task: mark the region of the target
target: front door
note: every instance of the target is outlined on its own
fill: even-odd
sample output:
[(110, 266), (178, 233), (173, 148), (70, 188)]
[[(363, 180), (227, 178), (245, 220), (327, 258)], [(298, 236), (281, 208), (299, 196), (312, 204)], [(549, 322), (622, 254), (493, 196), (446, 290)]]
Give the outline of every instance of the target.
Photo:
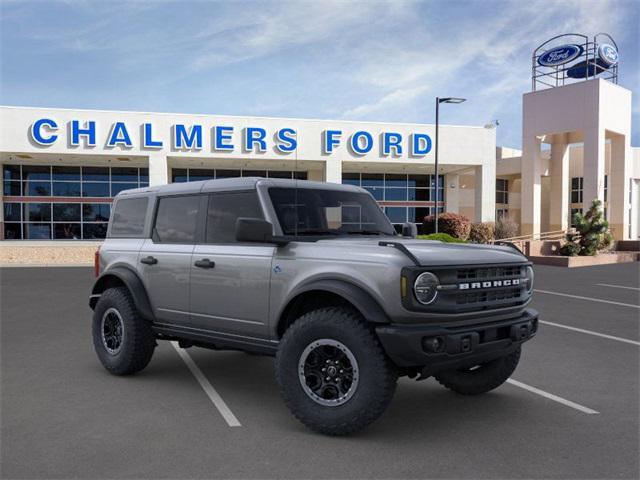
[(238, 217), (263, 218), (256, 191), (247, 192), (223, 192), (210, 194), (207, 212), (205, 243), (195, 246), (192, 256), (190, 304), (192, 327), (228, 335), (238, 340), (244, 337), (267, 339), (269, 335), (268, 320), (271, 267), (275, 246), (267, 244), (245, 243), (240, 244), (235, 241), (235, 224)]
[(152, 237), (144, 242), (139, 257), (143, 274), (143, 280), (155, 315), (159, 323), (185, 325), (189, 324), (189, 279), (191, 268), (191, 258), (194, 247), (200, 196), (196, 195), (166, 196), (158, 199), (157, 212)]

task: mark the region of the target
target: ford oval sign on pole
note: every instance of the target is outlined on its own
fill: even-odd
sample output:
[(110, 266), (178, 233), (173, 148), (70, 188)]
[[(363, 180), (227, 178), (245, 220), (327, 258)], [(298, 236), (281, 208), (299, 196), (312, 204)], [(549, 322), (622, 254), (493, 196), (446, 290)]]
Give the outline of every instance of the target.
[(566, 44), (548, 50), (539, 56), (538, 63), (542, 66), (553, 67), (568, 63), (581, 55), (583, 51), (583, 47), (575, 44)]
[(615, 65), (618, 61), (618, 53), (617, 49), (613, 46), (609, 44), (601, 44), (598, 49), (598, 58), (608, 66)]

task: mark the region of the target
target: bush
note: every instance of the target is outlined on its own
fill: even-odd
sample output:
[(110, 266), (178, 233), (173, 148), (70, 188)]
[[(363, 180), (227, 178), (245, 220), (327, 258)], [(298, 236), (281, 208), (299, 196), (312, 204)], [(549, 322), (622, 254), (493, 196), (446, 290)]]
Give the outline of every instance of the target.
[[(445, 233), (453, 237), (463, 240), (467, 240), (470, 232), (471, 224), (468, 218), (462, 215), (454, 213), (443, 213), (438, 216), (438, 233)], [(423, 222), (424, 230), (427, 234), (435, 233), (435, 217), (431, 215), (424, 218)]]
[(576, 213), (573, 219), (575, 226), (576, 232), (571, 232), (566, 235), (566, 239), (567, 243), (561, 247), (560, 252), (562, 255), (571, 256), (579, 255), (584, 256), (594, 256), (600, 251), (609, 248), (612, 244), (613, 238), (609, 232), (609, 224), (604, 218), (600, 201), (595, 199), (586, 214)]
[(501, 239), (510, 238), (518, 236), (519, 226), (515, 221), (508, 217), (502, 217), (496, 221), (495, 226), (495, 239)]
[(469, 236), (469, 241), (474, 242), (472, 243), (488, 244), (492, 243), (495, 239), (495, 224), (492, 222), (485, 222), (481, 223), (472, 223)]
[(415, 238), (426, 240), (434, 240), (441, 241), (447, 243), (467, 243), (466, 241), (456, 238), (455, 238), (448, 234), (444, 233), (436, 233), (438, 234), (433, 233), (428, 235), (420, 235)]

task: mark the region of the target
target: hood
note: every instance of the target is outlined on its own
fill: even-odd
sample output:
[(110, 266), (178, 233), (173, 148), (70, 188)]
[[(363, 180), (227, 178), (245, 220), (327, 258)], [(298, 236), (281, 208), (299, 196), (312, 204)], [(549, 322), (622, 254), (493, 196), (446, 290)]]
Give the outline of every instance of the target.
[[(344, 248), (351, 248), (359, 246), (366, 247), (393, 248), (378, 246), (380, 241), (385, 241), (403, 244), (418, 260), (423, 266), (462, 265), (470, 265), (512, 263), (520, 263), (528, 260), (525, 256), (512, 247), (492, 245), (447, 243), (429, 240), (420, 240), (397, 237), (368, 237), (364, 238), (353, 238), (322, 240), (317, 243), (344, 244)], [(398, 254), (405, 255), (399, 249)]]

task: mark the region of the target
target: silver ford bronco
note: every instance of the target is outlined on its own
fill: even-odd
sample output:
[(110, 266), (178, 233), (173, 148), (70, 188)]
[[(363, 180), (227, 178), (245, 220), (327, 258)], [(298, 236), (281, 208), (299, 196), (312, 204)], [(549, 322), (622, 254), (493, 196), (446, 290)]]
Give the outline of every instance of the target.
[(391, 401), (399, 375), (421, 380), (432, 376), (444, 386), (460, 394), (475, 395), (497, 388), (511, 376), (519, 361), (522, 344), (537, 333), (537, 312), (528, 308), (533, 288), (533, 269), (516, 247), (454, 244), (413, 239), (415, 227), (407, 223), (400, 237), (368, 191), (358, 187), (305, 181), (237, 177), (124, 191), (116, 196), (106, 239), (96, 256), (96, 281), (91, 294), (93, 342), (100, 362), (112, 374), (125, 375), (140, 371), (149, 363), (158, 340), (178, 341), (181, 348), (195, 346), (219, 350), (230, 349), (275, 356), (275, 376), (286, 405), (303, 424), (323, 434), (342, 435), (360, 430), (379, 417)]

